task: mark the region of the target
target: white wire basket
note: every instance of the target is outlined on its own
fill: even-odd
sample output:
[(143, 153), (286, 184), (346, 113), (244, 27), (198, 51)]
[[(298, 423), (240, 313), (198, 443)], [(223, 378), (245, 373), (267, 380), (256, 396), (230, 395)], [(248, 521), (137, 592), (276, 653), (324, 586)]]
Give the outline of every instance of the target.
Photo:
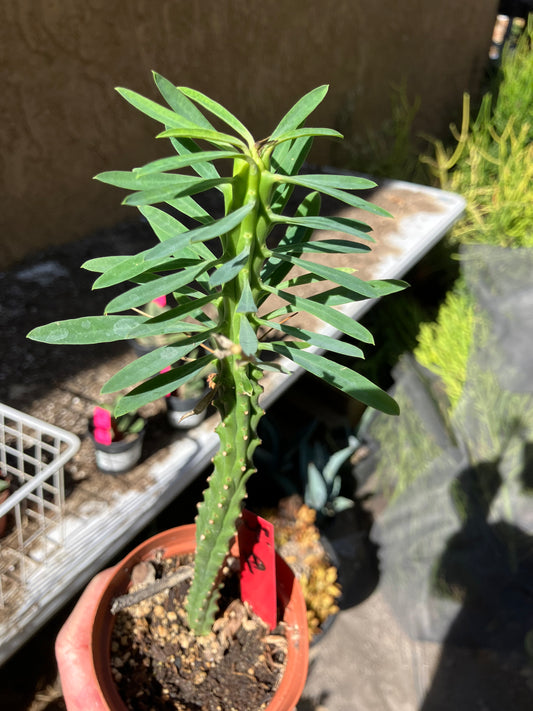
[(6, 621), (16, 626), (17, 610), (24, 606), (24, 599), (32, 596), (36, 576), (40, 577), (47, 563), (64, 544), (63, 516), (64, 500), (64, 466), (73, 456), (81, 445), (78, 437), (66, 431), (0, 403), (0, 470), (2, 477), (10, 480), (10, 495), (0, 506), (0, 521), (5, 515), (6, 528), (0, 540), (0, 631)]

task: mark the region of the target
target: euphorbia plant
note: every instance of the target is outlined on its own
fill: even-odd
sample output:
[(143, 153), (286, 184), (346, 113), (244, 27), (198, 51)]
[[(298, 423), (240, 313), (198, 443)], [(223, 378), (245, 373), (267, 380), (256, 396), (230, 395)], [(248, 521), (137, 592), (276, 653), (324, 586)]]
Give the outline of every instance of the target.
[[(260, 402), (262, 372), (272, 366), (272, 352), (287, 359), (364, 403), (395, 415), (398, 405), (384, 392), (357, 373), (316, 352), (316, 348), (355, 357), (363, 357), (358, 346), (292, 325), (286, 318), (296, 312), (306, 312), (353, 338), (369, 344), (373, 336), (361, 325), (333, 307), (357, 300), (380, 297), (405, 286), (396, 281), (363, 281), (350, 270), (323, 265), (301, 258), (308, 253), (366, 253), (370, 228), (356, 219), (320, 216), (320, 192), (346, 204), (382, 215), (387, 213), (351, 192), (375, 186), (374, 182), (354, 176), (325, 174), (298, 175), (315, 137), (343, 138), (336, 130), (303, 127), (305, 120), (326, 95), (327, 85), (311, 90), (288, 111), (269, 137), (257, 142), (244, 125), (222, 106), (194, 89), (177, 87), (156, 73), (155, 82), (168, 108), (127, 89), (117, 89), (129, 103), (166, 127), (157, 137), (168, 138), (177, 154), (129, 171), (105, 172), (96, 179), (132, 191), (123, 202), (139, 209), (161, 242), (135, 255), (105, 256), (88, 261), (83, 268), (99, 273), (94, 289), (128, 283), (128, 290), (108, 302), (104, 315), (56, 322), (34, 329), (28, 337), (54, 344), (88, 344), (167, 334), (185, 336), (128, 364), (105, 384), (102, 393), (132, 389), (120, 399), (117, 414), (134, 410), (176, 389), (211, 364), (215, 368), (213, 401), (222, 418), (216, 429), (220, 443), (209, 485), (198, 508), (195, 571), (187, 602), (190, 627), (200, 636), (210, 632), (219, 595), (217, 578), (239, 519), (247, 480), (254, 471), (252, 456), (258, 444), (257, 426), (262, 414)], [(125, 314), (162, 295), (173, 293), (177, 306), (153, 318), (141, 313)], [(211, 216), (193, 196), (216, 188), (223, 196), (223, 217)], [(334, 230), (358, 239), (310, 240), (313, 230)], [(317, 296), (302, 297), (293, 288), (316, 282), (325, 287)], [(293, 214), (287, 214), (286, 205), (296, 185), (305, 191)], [(167, 372), (160, 372), (200, 347), (203, 355)], [(283, 228), (278, 244), (270, 244), (268, 236), (278, 224)], [(271, 294), (279, 298), (278, 306), (270, 310), (265, 302)], [(213, 115), (222, 132), (205, 116)], [(259, 336), (268, 330), (269, 341)], [(194, 226), (185, 227), (183, 217)], [(298, 266), (297, 277), (290, 271)]]

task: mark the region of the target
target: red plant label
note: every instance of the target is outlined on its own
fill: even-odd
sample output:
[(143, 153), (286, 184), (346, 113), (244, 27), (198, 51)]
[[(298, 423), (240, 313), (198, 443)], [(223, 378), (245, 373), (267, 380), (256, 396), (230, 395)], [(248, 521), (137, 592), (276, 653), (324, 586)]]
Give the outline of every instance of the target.
[(240, 575), (241, 599), (249, 604), (255, 613), (272, 629), (277, 625), (276, 574), (274, 537), (274, 527), (272, 523), (244, 509), (242, 521), (238, 534), (240, 557)]
[(157, 304), (157, 305), (161, 307), (165, 307), (166, 305), (166, 295), (163, 295), (152, 300)]
[(96, 406), (93, 411), (93, 427), (94, 425), (93, 433), (95, 441), (105, 445), (111, 444), (112, 440), (112, 433), (111, 414), (107, 409)]

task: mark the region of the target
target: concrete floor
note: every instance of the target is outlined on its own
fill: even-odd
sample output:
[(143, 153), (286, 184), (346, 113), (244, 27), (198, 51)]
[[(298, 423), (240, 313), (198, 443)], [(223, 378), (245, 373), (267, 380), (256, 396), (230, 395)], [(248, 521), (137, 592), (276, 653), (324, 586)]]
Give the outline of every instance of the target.
[(413, 640), (404, 632), (380, 590), (376, 563), (368, 543), (353, 531), (332, 532), (332, 542), (340, 555), (344, 581), (343, 609), (319, 643), (312, 647), (310, 671), (303, 697), (298, 706), (298, 711), (508, 711), (530, 711), (533, 707), (533, 659), (517, 655), (504, 659), (489, 650), (475, 650)]

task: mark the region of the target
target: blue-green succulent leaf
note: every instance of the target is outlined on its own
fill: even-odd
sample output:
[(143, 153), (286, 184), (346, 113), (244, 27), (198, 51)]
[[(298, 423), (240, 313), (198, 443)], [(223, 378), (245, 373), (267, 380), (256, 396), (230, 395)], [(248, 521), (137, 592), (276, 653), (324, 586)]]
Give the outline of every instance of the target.
[(178, 291), (181, 286), (188, 284), (209, 268), (210, 263), (202, 262), (185, 268), (176, 273), (172, 273), (166, 276), (160, 277), (155, 280), (135, 287), (111, 300), (106, 307), (106, 313), (115, 313), (137, 307), (141, 306), (164, 294), (168, 294), (174, 291)]
[(308, 372), (318, 377), (353, 398), (369, 406), (388, 414), (399, 415), (399, 408), (396, 402), (385, 392), (362, 375), (352, 370), (348, 366), (343, 366), (320, 355), (292, 347), (288, 344), (273, 344), (273, 350), (293, 361)]
[(227, 283), (237, 276), (242, 270), (248, 259), (250, 252), (250, 248), (246, 247), (241, 253), (218, 266), (214, 272), (209, 276), (209, 286), (212, 288)]
[(132, 105), (143, 113), (165, 125), (180, 129), (198, 129), (198, 124), (159, 104), (131, 90), (117, 86), (116, 91)]
[[(315, 230), (324, 230), (340, 232), (368, 240), (373, 241), (375, 240), (368, 234), (372, 229), (363, 223), (349, 218), (337, 217), (291, 217), (282, 215), (275, 218), (275, 222), (306, 227)], [(345, 241), (342, 245), (348, 245)]]
[(307, 298), (301, 297), (291, 293), (280, 290), (275, 293), (287, 302), (287, 306), (277, 310), (278, 313), (291, 313), (295, 311), (304, 311), (309, 313), (338, 330), (363, 342), (373, 344), (374, 340), (372, 334), (362, 325), (348, 316), (335, 309)]
[(243, 317), (240, 322), (239, 339), (239, 343), (245, 355), (249, 357), (256, 354), (258, 347), (258, 340), (255, 332), (247, 318)]
[(53, 322), (42, 326), (37, 327), (30, 332), (27, 337), (34, 340), (50, 344), (83, 345), (112, 342), (127, 339), (131, 331), (138, 325), (146, 319), (141, 316), (121, 315), (115, 316), (101, 315), (97, 316), (90, 316)]
[(208, 97), (204, 94), (196, 90), (186, 87), (179, 87), (179, 90), (189, 98), (213, 114), (240, 135), (251, 147), (255, 142), (253, 137), (246, 127), (229, 111), (219, 103)]
[(214, 361), (214, 356), (208, 355), (156, 376), (138, 386), (121, 398), (115, 412), (119, 415), (136, 410), (145, 405), (161, 397), (165, 396), (190, 380), (196, 377), (210, 365)]
[(176, 363), (209, 337), (215, 330), (214, 329), (202, 331), (150, 352), (136, 359), (127, 365), (110, 378), (101, 390), (102, 394), (113, 393), (133, 386), (163, 370), (167, 367)]

